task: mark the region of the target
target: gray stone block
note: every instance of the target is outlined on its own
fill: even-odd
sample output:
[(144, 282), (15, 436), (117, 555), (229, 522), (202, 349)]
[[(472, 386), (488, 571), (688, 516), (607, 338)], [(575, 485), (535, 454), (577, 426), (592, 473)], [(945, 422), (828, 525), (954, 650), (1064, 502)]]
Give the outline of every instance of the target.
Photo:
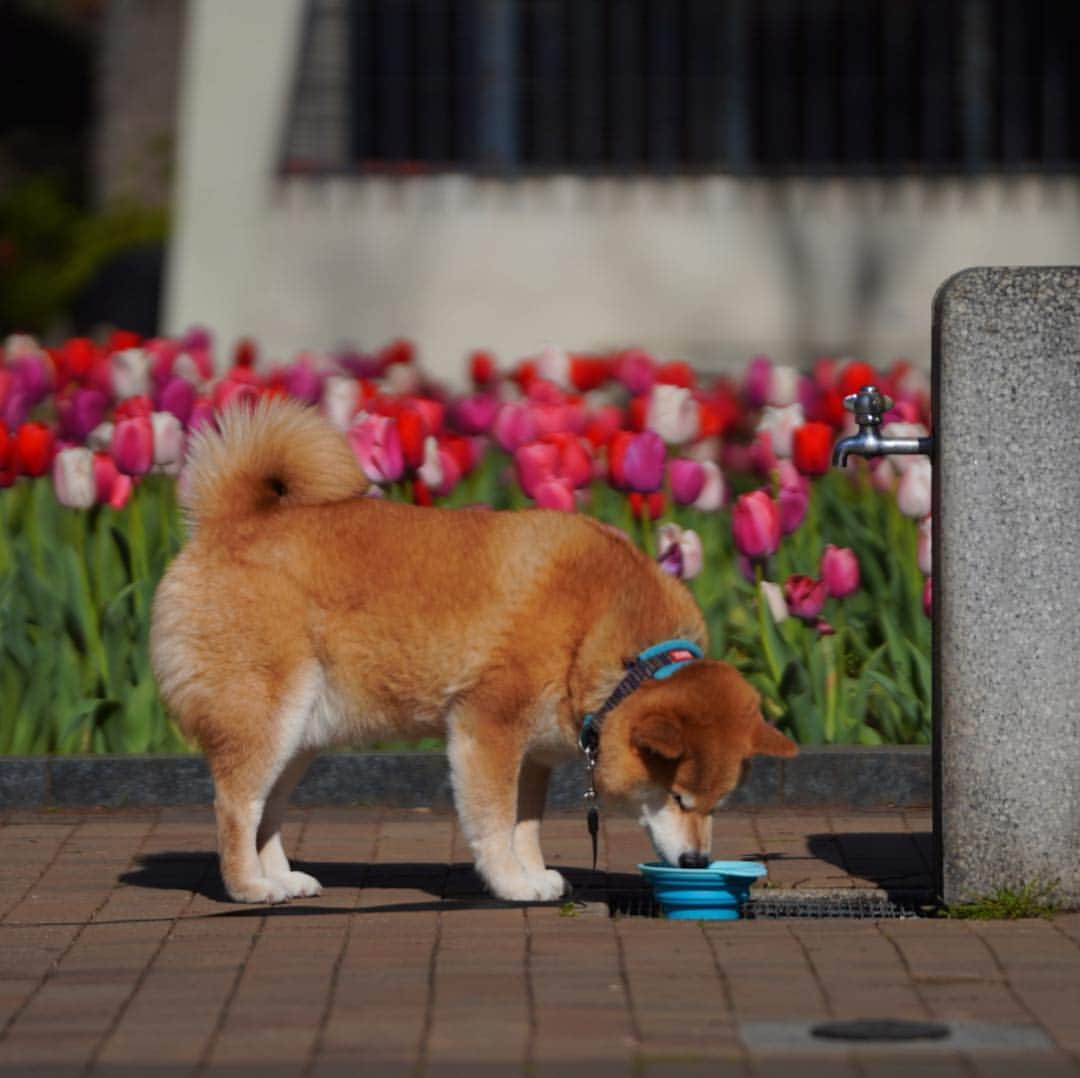
[(935, 379), (935, 707), (940, 763), (937, 829), (941, 854), (939, 885), (947, 902), (963, 901), (998, 887), (1019, 887), (1032, 880), (1059, 880), (1059, 896), (1067, 905), (1080, 906), (1080, 723), (1075, 712), (1080, 695), (1080, 620), (1076, 608), (1080, 571), (1080, 268), (972, 268), (953, 277), (941, 287), (934, 303)]
[(805, 747), (798, 756), (782, 761), (783, 774), (780, 800), (785, 806), (798, 807), (848, 806), (853, 808), (926, 807), (931, 803), (932, 784), (929, 750), (918, 746), (839, 747)]
[(22, 807), (43, 804), (46, 800), (48, 788), (47, 758), (23, 757), (0, 757), (0, 807)]
[(212, 801), (212, 784), (206, 763), (201, 756), (134, 756), (56, 757), (49, 760), (49, 802), (58, 805), (136, 806), (204, 804)]
[(380, 804), (399, 807), (449, 808), (452, 799), (447, 761), (443, 753), (334, 753), (316, 758), (298, 786), (293, 798), (294, 803), (302, 805), (323, 804)]

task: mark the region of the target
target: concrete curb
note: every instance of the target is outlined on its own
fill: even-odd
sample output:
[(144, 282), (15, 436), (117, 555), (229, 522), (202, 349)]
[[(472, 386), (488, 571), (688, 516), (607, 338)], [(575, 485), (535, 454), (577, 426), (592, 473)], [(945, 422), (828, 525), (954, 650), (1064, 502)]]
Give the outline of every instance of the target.
[[(790, 761), (764, 757), (755, 761), (747, 781), (726, 804), (735, 808), (810, 808), (834, 806), (857, 808), (929, 808), (932, 794), (930, 748), (921, 746), (807, 748)], [(110, 806), (206, 805), (213, 800), (212, 782), (203, 757), (196, 755), (126, 756), (0, 757), (0, 808)], [(451, 808), (452, 795), (446, 759), (442, 753), (348, 753), (331, 753), (315, 760), (296, 791), (294, 803), (305, 805), (379, 804), (398, 807)], [(575, 760), (554, 769), (547, 804), (552, 809), (580, 809), (584, 786), (582, 765)]]

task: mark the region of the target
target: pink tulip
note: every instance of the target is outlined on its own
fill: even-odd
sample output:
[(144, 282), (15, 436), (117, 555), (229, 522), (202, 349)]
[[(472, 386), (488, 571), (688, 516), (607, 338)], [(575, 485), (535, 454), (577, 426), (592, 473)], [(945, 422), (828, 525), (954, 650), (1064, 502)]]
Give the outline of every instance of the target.
[(773, 447), (772, 436), (768, 431), (761, 431), (756, 434), (754, 440), (748, 448), (747, 461), (749, 468), (762, 477), (768, 477), (777, 466), (777, 456)]
[(208, 424), (214, 424), (214, 408), (212, 402), (204, 397), (198, 397), (195, 402), (188, 420), (188, 427), (191, 432), (196, 432)]
[(695, 503), (701, 494), (706, 482), (705, 468), (700, 462), (686, 459), (671, 460), (668, 466), (668, 477), (673, 498), (679, 505), (689, 505)]
[(511, 453), (519, 447), (533, 442), (537, 439), (538, 431), (531, 409), (526, 404), (504, 404), (494, 420), (493, 431), (495, 439), (503, 450)]
[(928, 576), (925, 581), (923, 590), (922, 603), (924, 614), (928, 617), (932, 617), (932, 577)]
[(779, 462), (776, 469), (779, 480), (779, 490), (777, 495), (781, 524), (781, 530), (784, 535), (790, 534), (797, 530), (805, 518), (809, 503), (810, 493), (810, 481), (797, 470), (790, 460), (785, 459)]
[(405, 463), (397, 424), (390, 418), (385, 416), (361, 414), (348, 431), (347, 438), (357, 460), (368, 479), (375, 483), (394, 483), (404, 475)]
[(781, 535), (780, 516), (779, 508), (764, 490), (758, 490), (741, 495), (737, 498), (732, 510), (732, 527), (734, 540), (738, 551), (754, 561), (772, 555), (778, 548)]
[(541, 483), (555, 478), (559, 461), (559, 449), (554, 445), (539, 442), (519, 447), (514, 452), (514, 461), (519, 483), (526, 496), (535, 499), (537, 490)]
[(53, 459), (52, 476), (55, 495), (60, 504), (70, 508), (87, 509), (95, 505), (96, 493), (94, 478), (94, 463), (92, 450), (82, 447), (69, 447), (59, 451)]
[(617, 380), (625, 386), (632, 396), (638, 396), (648, 393), (656, 380), (656, 361), (650, 354), (641, 349), (631, 349), (622, 353), (615, 361), (614, 373)]
[(115, 485), (121, 476), (112, 457), (106, 451), (94, 451), (92, 465), (95, 488), (95, 499), (97, 503), (109, 503)]
[(113, 485), (108, 501), (110, 507), (117, 510), (121, 509), (128, 503), (134, 488), (132, 476), (120, 474)]
[(119, 420), (114, 426), (110, 446), (110, 451), (120, 472), (127, 475), (136, 476), (147, 474), (153, 463), (154, 440), (152, 423), (148, 417), (138, 416)]
[(768, 398), (770, 385), (772, 377), (772, 362), (766, 355), (756, 355), (749, 361), (744, 378), (743, 389), (743, 395), (749, 407), (755, 409), (764, 406)]
[(822, 610), (827, 594), (826, 584), (822, 581), (817, 581), (807, 576), (794, 574), (784, 583), (784, 595), (790, 614), (807, 622), (816, 621)]
[(829, 543), (825, 548), (821, 561), (821, 575), (829, 596), (836, 598), (842, 598), (855, 592), (860, 587), (860, 573), (858, 560), (853, 550), (849, 548), (839, 548)]
[(460, 480), (462, 472), (456, 456), (440, 444), (438, 452), (441, 474), (441, 479), (434, 489), (435, 493), (442, 497), (449, 495)]
[(258, 390), (255, 385), (229, 377), (221, 380), (213, 387), (211, 399), (215, 410), (222, 411), (230, 407), (249, 404), (254, 405), (258, 398)]
[(463, 433), (469, 435), (485, 434), (491, 427), (500, 409), (500, 403), (496, 397), (488, 394), (473, 394), (458, 401), (454, 409), (454, 419), (456, 427)]
[(927, 515), (919, 523), (917, 546), (917, 559), (920, 570), (926, 577), (932, 573), (932, 515)]
[(897, 506), (903, 514), (911, 518), (920, 519), (931, 513), (932, 503), (932, 467), (927, 457), (916, 457), (902, 474), (896, 492)]
[(699, 575), (703, 566), (703, 552), (700, 538), (694, 530), (682, 529), (678, 524), (664, 524), (659, 530), (657, 547), (659, 552), (657, 560), (664, 571), (680, 579), (692, 579)]
[(543, 508), (571, 512), (576, 508), (573, 489), (568, 481), (555, 477), (549, 477), (540, 481), (535, 489), (534, 498), (538, 507)]

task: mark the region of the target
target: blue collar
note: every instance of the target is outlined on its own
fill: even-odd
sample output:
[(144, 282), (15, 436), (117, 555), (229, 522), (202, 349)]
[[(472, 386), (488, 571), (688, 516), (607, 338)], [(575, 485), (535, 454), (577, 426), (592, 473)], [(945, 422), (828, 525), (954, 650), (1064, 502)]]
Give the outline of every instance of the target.
[(583, 751), (594, 756), (598, 751), (601, 724), (608, 713), (646, 680), (664, 680), (683, 667), (704, 657), (703, 651), (696, 643), (683, 639), (672, 639), (653, 646), (641, 652), (634, 658), (625, 662), (627, 673), (604, 703), (594, 712), (585, 715), (579, 737), (579, 745)]

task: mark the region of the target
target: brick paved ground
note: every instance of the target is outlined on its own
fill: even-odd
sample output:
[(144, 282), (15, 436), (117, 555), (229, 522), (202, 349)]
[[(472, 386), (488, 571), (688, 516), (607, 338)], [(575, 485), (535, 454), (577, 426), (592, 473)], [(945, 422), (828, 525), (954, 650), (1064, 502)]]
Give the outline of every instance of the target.
[[(238, 907), (222, 901), (209, 810), (10, 812), (0, 820), (0, 1064), (4, 1074), (484, 1075), (633, 1076), (993, 1075), (1034, 1077), (1080, 1073), (1080, 914), (1061, 914), (1052, 921), (980, 922), (948, 920), (680, 922), (608, 915), (606, 905), (506, 907), (483, 898), (451, 816), (366, 809), (295, 810), (288, 828), (288, 847), (326, 886), (322, 897), (286, 907)], [(722, 857), (765, 856), (773, 888), (925, 888), (930, 820), (921, 813), (757, 813), (719, 816), (714, 851)], [(876, 1046), (854, 1050), (807, 1036), (813, 1020), (873, 1016), (952, 1022), (953, 1040), (917, 1048)], [(649, 855), (644, 837), (630, 820), (605, 820), (601, 866), (611, 884), (636, 882), (635, 863)], [(558, 816), (545, 825), (547, 853), (581, 888), (590, 881), (588, 840), (581, 817)]]

